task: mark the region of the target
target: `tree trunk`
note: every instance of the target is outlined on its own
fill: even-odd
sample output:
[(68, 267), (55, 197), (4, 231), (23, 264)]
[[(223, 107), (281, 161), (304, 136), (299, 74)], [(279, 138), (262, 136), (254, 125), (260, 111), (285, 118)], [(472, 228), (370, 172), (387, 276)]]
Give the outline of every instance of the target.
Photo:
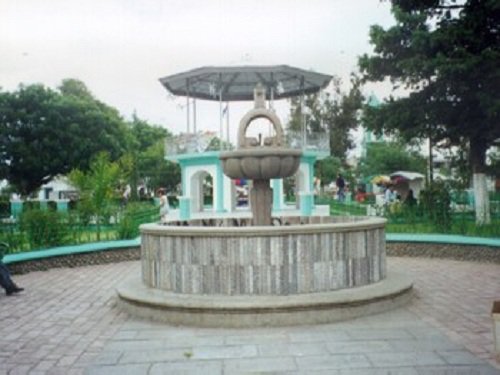
[(485, 169), (486, 151), (487, 145), (482, 139), (470, 139), (470, 160), (473, 172), (473, 183), (475, 207), (476, 219), (476, 224), (481, 225), (492, 223), (491, 222), (489, 197), (487, 189)]
[(433, 142), (431, 137), (429, 137), (429, 170), (428, 174), (429, 173), (428, 177), (429, 185), (432, 185), (433, 183), (433, 174), (434, 176), (433, 167), (433, 162), (434, 164), (433, 157)]

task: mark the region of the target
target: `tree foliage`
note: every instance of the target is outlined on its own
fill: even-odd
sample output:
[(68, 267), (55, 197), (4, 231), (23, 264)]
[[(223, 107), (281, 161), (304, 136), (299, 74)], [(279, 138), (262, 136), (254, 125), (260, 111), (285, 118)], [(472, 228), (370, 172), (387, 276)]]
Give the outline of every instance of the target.
[(329, 91), (327, 90), (323, 96), (316, 94), (306, 96), (304, 100), (303, 110), (299, 98), (292, 99), (291, 103), (290, 118), (288, 125), (289, 131), (300, 132), (302, 121), (306, 122), (306, 130), (309, 136), (314, 134), (318, 136), (322, 134), (329, 134), (329, 143), (331, 156), (338, 157), (344, 164), (347, 157), (348, 151), (354, 148), (354, 142), (351, 131), (357, 127), (358, 123), (358, 112), (362, 106), (363, 97), (361, 93), (361, 81), (354, 73), (351, 77), (351, 85), (349, 90), (346, 94), (342, 89), (342, 82), (338, 77), (334, 77)]
[(323, 185), (328, 184), (335, 181), (338, 173), (342, 172), (342, 164), (340, 159), (332, 156), (327, 157), (327, 158), (317, 161), (315, 165), (315, 176), (319, 178)]
[[(137, 194), (139, 183), (154, 190), (162, 185), (156, 185), (158, 173), (165, 163), (163, 151), (154, 154), (154, 161), (151, 163), (151, 153), (150, 149), (163, 150), (166, 137), (171, 136), (170, 132), (166, 129), (159, 126), (152, 125), (140, 118), (134, 113), (132, 120), (127, 123), (127, 145), (126, 152), (120, 160), (120, 164), (123, 171), (123, 175), (125, 180), (123, 184), (128, 184), (131, 186), (132, 198), (134, 200), (138, 198)], [(155, 182), (152, 186), (151, 182)]]
[(21, 84), (16, 92), (0, 92), (0, 173), (23, 195), (29, 195), (59, 174), (65, 174), (74, 168), (87, 169), (92, 157), (100, 151), (107, 151), (114, 160), (124, 152), (126, 140), (126, 128), (123, 120), (116, 110), (94, 99), (83, 83), (76, 80), (64, 80), (58, 91), (36, 84), (25, 86)]
[(486, 150), (500, 138), (500, 92), (498, 88), (500, 84), (500, 34), (498, 24), (500, 17), (500, 3), (495, 0), (470, 0), (459, 2), (452, 0), (392, 0), (392, 10), (397, 24), (387, 29), (372, 25), (369, 38), (374, 46), (374, 55), (363, 55), (358, 62), (367, 80), (378, 81), (390, 78), (395, 87), (403, 87), (410, 91), (408, 96), (401, 98), (390, 98), (387, 103), (378, 109), (372, 108), (367, 109), (365, 122), (372, 130), (396, 132), (407, 139), (430, 137), (434, 143), (444, 139), (451, 145), (459, 145), (465, 141), (469, 144), (471, 166), (476, 173), (485, 170)]
[(404, 146), (395, 142), (376, 142), (368, 144), (367, 152), (365, 157), (361, 158), (359, 167), (360, 173), (364, 176), (371, 176), (380, 174), (385, 175), (398, 171), (410, 171), (414, 172), (425, 173), (426, 161), (418, 152), (409, 150)]
[(90, 169), (85, 172), (81, 170), (77, 169), (72, 170), (68, 176), (71, 183), (79, 189), (80, 194), (79, 209), (89, 217), (94, 219), (96, 223), (97, 233), (97, 240), (100, 240), (100, 229), (106, 218), (111, 215), (119, 186), (121, 175), (121, 171), (118, 162), (111, 162), (107, 153), (101, 152), (95, 156), (90, 165)]

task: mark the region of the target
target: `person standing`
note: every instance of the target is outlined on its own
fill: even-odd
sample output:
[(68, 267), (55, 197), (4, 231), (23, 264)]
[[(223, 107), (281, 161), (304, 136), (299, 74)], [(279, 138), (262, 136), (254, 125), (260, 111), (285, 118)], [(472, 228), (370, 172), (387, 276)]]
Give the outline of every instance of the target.
[(392, 184), (388, 184), (384, 193), (384, 204), (387, 206), (394, 202), (395, 200), (394, 186)]
[(165, 222), (169, 211), (169, 207), (168, 198), (166, 194), (166, 190), (162, 188), (158, 189), (158, 193), (160, 201), (160, 220), (163, 224)]
[(339, 173), (337, 176), (336, 182), (337, 192), (338, 201), (342, 203), (345, 199), (345, 181), (341, 174)]
[(417, 202), (414, 196), (413, 190), (411, 189), (409, 189), (406, 197), (404, 201), (404, 204), (409, 207), (415, 207), (415, 206)]

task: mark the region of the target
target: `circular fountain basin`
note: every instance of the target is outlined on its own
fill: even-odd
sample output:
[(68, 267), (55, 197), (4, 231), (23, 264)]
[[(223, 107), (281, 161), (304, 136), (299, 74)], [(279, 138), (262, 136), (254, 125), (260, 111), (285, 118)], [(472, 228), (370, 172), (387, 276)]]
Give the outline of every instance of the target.
[(264, 147), (260, 148), (240, 149), (221, 153), (219, 157), (222, 163), (224, 174), (233, 179), (243, 179), (260, 180), (291, 177), (297, 170), (300, 163), (301, 150), (289, 149), (278, 147)]
[(247, 226), (250, 220), (231, 218), (172, 222), (167, 225), (149, 224), (141, 226), (142, 243), (141, 248), (142, 276), (131, 279), (117, 289), (121, 304), (132, 314), (169, 323), (218, 327), (238, 327), (324, 323), (380, 312), (399, 306), (408, 301), (411, 295), (412, 283), (406, 276), (386, 272), (384, 219), (351, 217), (284, 217), (274, 219), (274, 226)]

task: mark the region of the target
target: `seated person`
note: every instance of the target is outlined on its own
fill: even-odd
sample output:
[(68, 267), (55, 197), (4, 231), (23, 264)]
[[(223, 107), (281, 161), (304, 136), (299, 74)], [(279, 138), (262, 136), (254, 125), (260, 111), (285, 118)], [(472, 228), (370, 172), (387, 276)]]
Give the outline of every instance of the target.
[(9, 246), (5, 243), (0, 243), (0, 286), (5, 289), (7, 296), (23, 291), (24, 289), (19, 287), (12, 281), (10, 273), (8, 269), (2, 261), (4, 253)]

